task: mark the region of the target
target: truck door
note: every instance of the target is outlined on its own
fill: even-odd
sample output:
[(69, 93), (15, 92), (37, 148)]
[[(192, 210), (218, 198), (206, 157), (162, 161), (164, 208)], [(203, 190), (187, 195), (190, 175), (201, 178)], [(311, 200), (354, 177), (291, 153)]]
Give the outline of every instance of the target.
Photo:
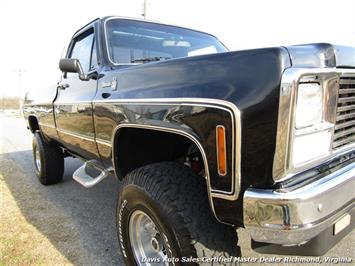
[[(93, 119), (93, 107), (92, 102), (97, 90), (97, 80), (91, 79), (86, 81), (80, 80), (78, 74), (74, 73), (63, 73), (62, 79), (58, 84), (58, 92), (57, 97), (54, 103), (55, 116), (57, 129), (60, 140), (65, 147), (72, 152), (88, 160), (99, 159), (99, 155), (95, 141), (95, 135)], [(97, 53), (94, 27), (91, 27), (73, 38), (68, 50), (67, 57), (79, 60), (85, 73), (89, 74), (97, 70)]]

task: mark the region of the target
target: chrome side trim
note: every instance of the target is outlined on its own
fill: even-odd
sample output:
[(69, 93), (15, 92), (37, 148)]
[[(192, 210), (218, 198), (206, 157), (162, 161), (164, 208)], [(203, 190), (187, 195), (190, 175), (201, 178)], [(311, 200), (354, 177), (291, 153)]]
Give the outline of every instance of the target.
[[(83, 134), (74, 133), (69, 131), (58, 129), (57, 130), (58, 132), (64, 134), (69, 135), (74, 137), (83, 139), (88, 141), (95, 142), (95, 141), (99, 144), (107, 146), (111, 148), (112, 146), (113, 145), (109, 142), (105, 140), (97, 138), (87, 136), (81, 135)], [(54, 129), (56, 129), (55, 126)]]
[[(338, 81), (341, 75), (355, 74), (355, 70), (349, 69), (325, 68), (289, 68), (284, 71), (281, 82), (280, 91), (276, 144), (273, 166), (273, 179), (278, 182), (288, 179), (300, 172), (327, 160), (336, 157), (345, 150), (350, 151), (355, 147), (354, 145), (350, 145), (342, 149), (335, 151), (330, 151), (330, 155), (310, 162), (300, 167), (295, 168), (291, 165), (292, 143), (294, 132), (294, 108), (297, 96), (297, 88), (301, 79), (310, 76), (319, 76), (324, 79), (326, 86), (337, 90), (339, 82)], [(335, 110), (336, 106), (326, 106), (327, 110), (324, 110), (324, 114), (327, 119), (335, 123)], [(334, 101), (337, 99), (327, 99), (330, 101)]]
[[(155, 130), (159, 131), (172, 133), (180, 135), (188, 138), (195, 143), (195, 144), (198, 148), (203, 158), (207, 183), (207, 190), (208, 192), (210, 205), (213, 212), (217, 220), (218, 219), (219, 220), (215, 212), (212, 197), (217, 197), (222, 196), (219, 194), (215, 195), (211, 192), (210, 181), (210, 177), (208, 164), (206, 155), (204, 150), (198, 139), (194, 136), (181, 130), (174, 129), (170, 128), (161, 127), (148, 125), (132, 124), (121, 124), (117, 126), (116, 127), (112, 136), (112, 140), (113, 146), (111, 147), (115, 147), (115, 141), (116, 135), (121, 128), (137, 128)], [(116, 149), (112, 148), (112, 157), (114, 171), (116, 171), (116, 167), (114, 157), (115, 159), (115, 150)]]
[(63, 134), (78, 138), (86, 140), (86, 141), (95, 142), (95, 138), (87, 136), (81, 135), (83, 134), (74, 133), (69, 131), (58, 129), (57, 130), (58, 132)]
[(57, 129), (56, 128), (55, 126), (43, 123), (39, 123), (41, 122), (38, 123), (40, 127), (44, 126), (45, 127), (53, 129)]
[[(232, 191), (229, 192), (217, 190), (212, 190), (211, 196), (233, 201), (239, 198), (241, 179), (240, 167), (241, 161), (241, 114), (238, 108), (232, 103), (227, 101), (207, 98), (152, 98), (138, 99), (134, 99), (109, 99), (93, 101), (93, 104), (99, 103), (102, 104), (108, 104), (113, 103), (135, 105), (139, 104), (142, 105), (169, 105), (192, 106), (200, 106), (220, 109), (230, 113), (232, 121), (232, 160), (233, 164), (232, 169)], [(145, 127), (151, 129), (155, 128), (160, 129), (165, 129), (162, 127), (158, 127), (149, 125), (129, 124), (130, 125), (136, 125), (140, 127)], [(175, 132), (179, 132), (183, 134), (188, 134), (184, 131), (170, 128), (167, 130), (174, 130)], [(114, 130), (113, 136), (114, 138), (116, 132)]]
[(112, 143), (102, 139), (96, 138), (96, 142), (101, 145), (106, 145), (104, 146), (112, 147)]
[(206, 104), (215, 105), (219, 105), (228, 107), (234, 111), (235, 112), (239, 112), (239, 109), (231, 102), (223, 100), (218, 99), (206, 98), (180, 97), (182, 98), (137, 98), (115, 99), (108, 99), (94, 100), (93, 103), (107, 103), (112, 102), (132, 104), (139, 103), (155, 103), (160, 105), (173, 104), (184, 104), (191, 105), (194, 103), (199, 103), (204, 105), (202, 106), (206, 106)]
[(354, 197), (355, 179), (355, 163), (353, 163), (336, 171), (323, 178), (304, 186), (291, 191), (287, 191), (267, 189), (257, 189), (251, 188), (247, 189), (244, 195), (243, 208), (244, 216), (244, 225), (255, 241), (286, 245), (297, 245), (308, 241), (333, 224), (338, 217), (351, 210), (355, 205)]
[(69, 105), (72, 106), (70, 105), (86, 104), (92, 104), (92, 101), (88, 100), (77, 100), (79, 101), (72, 102), (66, 101), (68, 102), (58, 103), (54, 102), (56, 103), (54, 103), (55, 107), (60, 106), (58, 105), (63, 106)]
[[(133, 124), (121, 124), (116, 127), (114, 131), (112, 143), (113, 143), (113, 147), (115, 146), (114, 141), (115, 136), (119, 129), (124, 128), (137, 128), (154, 130), (172, 133), (184, 136), (188, 138), (195, 143), (199, 150), (203, 158), (204, 165), (205, 169), (208, 190), (211, 206), (213, 205), (212, 199), (211, 197), (226, 199), (230, 199), (231, 198), (227, 196), (229, 195), (221, 194), (219, 194), (224, 192), (225, 191), (211, 190), (210, 177), (208, 163), (206, 154), (203, 147), (202, 146), (197, 138), (191, 134), (181, 130), (163, 127), (153, 126), (149, 125)], [(113, 148), (112, 150), (112, 155), (114, 159), (115, 157), (115, 153)], [(113, 164), (115, 170), (116, 168), (115, 163), (113, 159)]]

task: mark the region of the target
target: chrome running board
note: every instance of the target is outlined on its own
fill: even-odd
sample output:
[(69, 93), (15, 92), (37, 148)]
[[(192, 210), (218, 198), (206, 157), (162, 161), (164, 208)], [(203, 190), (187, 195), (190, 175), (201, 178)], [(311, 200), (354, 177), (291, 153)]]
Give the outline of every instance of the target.
[[(73, 179), (79, 183), (83, 186), (87, 188), (90, 188), (94, 186), (100, 182), (108, 176), (109, 172), (110, 171), (100, 169), (94, 166), (93, 166), (87, 162), (85, 162), (82, 166), (77, 169), (73, 174)], [(99, 176), (93, 177), (87, 173), (87, 167), (91, 167), (100, 172)]]

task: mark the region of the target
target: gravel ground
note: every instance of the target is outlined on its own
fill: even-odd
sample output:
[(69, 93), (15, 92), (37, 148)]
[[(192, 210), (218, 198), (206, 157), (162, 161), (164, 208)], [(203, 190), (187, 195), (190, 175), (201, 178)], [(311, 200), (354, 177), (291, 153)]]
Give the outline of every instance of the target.
[[(65, 160), (66, 168), (63, 183), (46, 187), (39, 184), (36, 179), (33, 168), (31, 147), (32, 135), (26, 130), (23, 119), (12, 117), (0, 116), (0, 242), (0, 265), (122, 265), (123, 263), (117, 243), (115, 224), (115, 207), (119, 182), (113, 178), (108, 178), (93, 188), (87, 190), (71, 179), (74, 170), (80, 166), (81, 162), (75, 159), (69, 158)], [(354, 245), (355, 235), (353, 231), (325, 255), (322, 259), (324, 266), (325, 257), (342, 258), (354, 258)], [(268, 256), (255, 253), (250, 248), (250, 238), (244, 229), (238, 229), (239, 243), (242, 248), (243, 257), (254, 257), (260, 262), (261, 257), (271, 259), (278, 256)], [(291, 265), (305, 265), (301, 263), (292, 263)], [(263, 263), (263, 265), (276, 265), (271, 263)], [(255, 265), (260, 263), (249, 263), (249, 265)]]

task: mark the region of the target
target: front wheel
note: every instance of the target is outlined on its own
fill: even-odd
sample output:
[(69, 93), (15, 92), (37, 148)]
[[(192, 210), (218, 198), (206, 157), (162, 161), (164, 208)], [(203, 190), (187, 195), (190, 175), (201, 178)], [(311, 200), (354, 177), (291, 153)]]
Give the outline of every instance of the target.
[(187, 167), (173, 163), (157, 163), (140, 168), (128, 174), (125, 178), (119, 196), (117, 208), (117, 228), (121, 251), (127, 265), (181, 265), (187, 263), (193, 265), (236, 265), (236, 257), (240, 257), (240, 250), (237, 244), (237, 237), (234, 229), (218, 222), (213, 215), (210, 209), (205, 181), (202, 177), (196, 175)]

